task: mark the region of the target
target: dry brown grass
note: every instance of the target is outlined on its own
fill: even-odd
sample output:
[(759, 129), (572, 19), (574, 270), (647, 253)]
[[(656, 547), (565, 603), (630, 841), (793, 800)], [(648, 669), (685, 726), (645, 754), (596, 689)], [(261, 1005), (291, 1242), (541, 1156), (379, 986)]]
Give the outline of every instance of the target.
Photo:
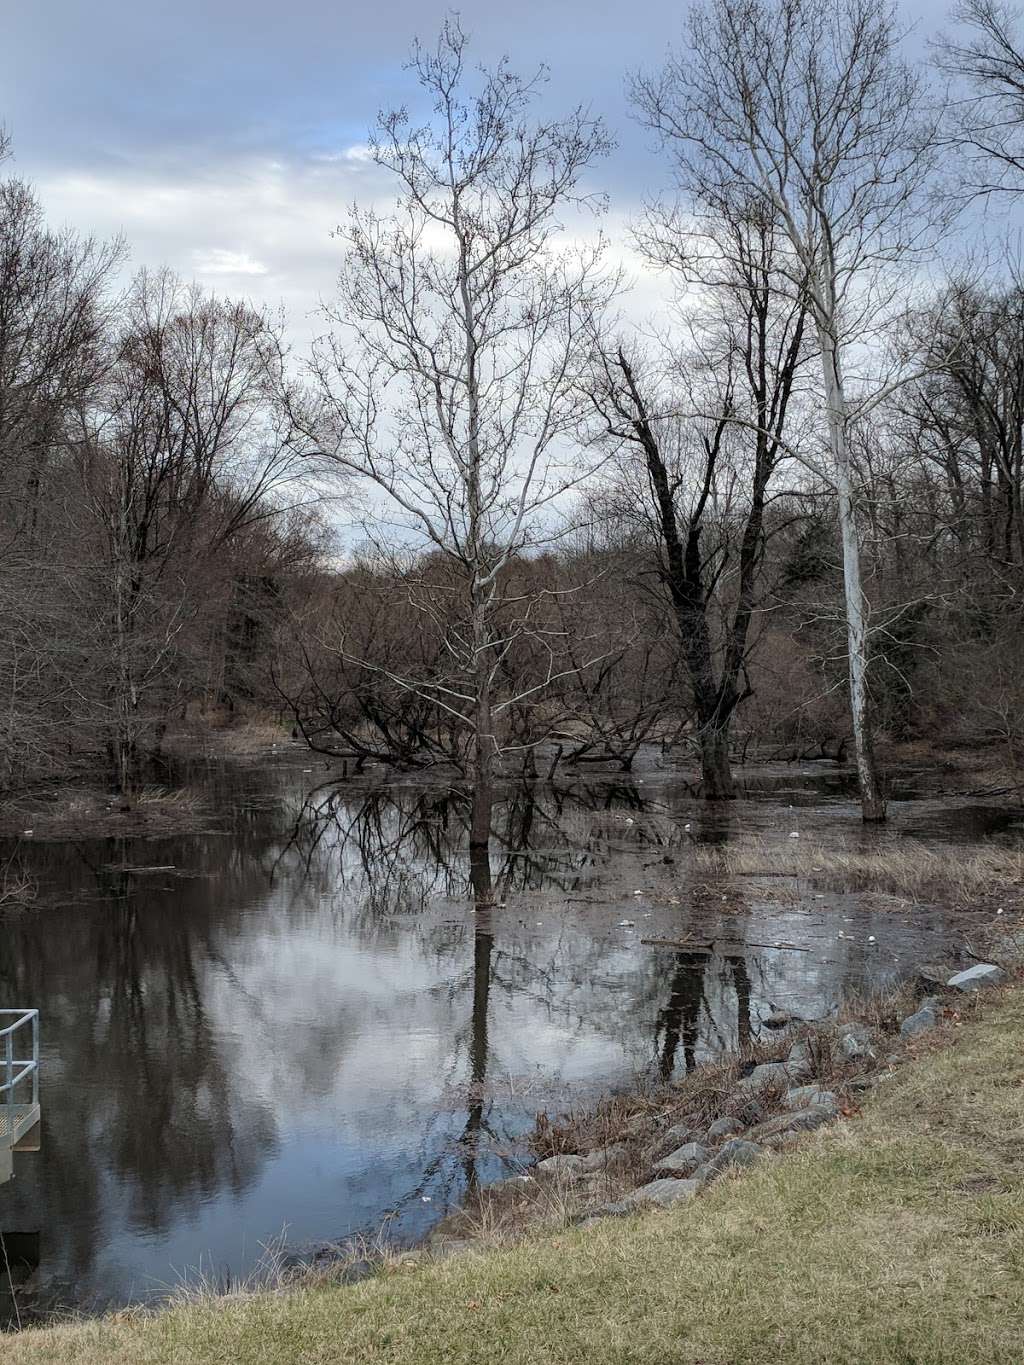
[(257, 756), (267, 753), (275, 748), (282, 749), (291, 743), (291, 728), (280, 723), (266, 718), (254, 717), (213, 729), (211, 736), (218, 750), (226, 754), (241, 756)]
[(981, 895), (1024, 887), (1024, 851), (986, 844), (969, 849), (934, 848), (922, 842), (908, 839), (879, 849), (828, 848), (810, 838), (796, 840), (784, 837), (777, 840), (749, 839), (723, 846), (697, 848), (695, 855), (696, 868), (708, 877), (764, 877), (800, 879), (837, 891), (865, 890), (885, 892), (913, 901), (940, 901), (945, 904), (964, 904)]
[(13, 835), (54, 838), (102, 836), (133, 832), (172, 832), (193, 828), (208, 816), (208, 804), (200, 793), (190, 788), (173, 788), (152, 784), (141, 788), (130, 801), (123, 801), (101, 788), (81, 785), (62, 787), (41, 791), (29, 798), (9, 802), (0, 808), (0, 831)]

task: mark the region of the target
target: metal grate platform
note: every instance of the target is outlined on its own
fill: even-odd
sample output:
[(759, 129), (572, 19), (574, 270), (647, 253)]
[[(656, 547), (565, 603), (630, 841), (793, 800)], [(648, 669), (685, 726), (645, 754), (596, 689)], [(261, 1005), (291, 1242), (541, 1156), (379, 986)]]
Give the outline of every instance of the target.
[(0, 1105), (0, 1143), (11, 1146), (17, 1143), (38, 1123), (40, 1116), (40, 1105), (36, 1104), (17, 1104), (12, 1106)]
[(40, 1119), (39, 1088), (39, 1018), (37, 1010), (0, 1009), (0, 1184), (11, 1178), (13, 1168), (12, 1153), (16, 1150), (38, 1150), (38, 1132), (32, 1133)]

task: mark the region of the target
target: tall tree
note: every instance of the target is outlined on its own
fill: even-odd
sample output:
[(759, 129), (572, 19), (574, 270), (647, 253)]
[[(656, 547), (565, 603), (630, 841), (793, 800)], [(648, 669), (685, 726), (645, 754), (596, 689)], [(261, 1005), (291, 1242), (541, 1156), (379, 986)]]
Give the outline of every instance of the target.
[[(610, 147), (607, 132), (580, 107), (561, 120), (530, 122), (530, 110), (545, 73), (524, 80), (503, 64), (482, 73), (477, 91), (466, 92), (466, 38), (456, 20), (447, 21), (434, 50), (416, 45), (410, 67), (434, 107), (431, 121), (414, 127), (405, 109), (383, 114), (369, 145), (373, 160), (397, 179), (401, 196), (390, 217), (356, 207), (341, 234), (348, 248), (336, 304), (328, 311), (336, 331), (315, 351), (314, 376), (319, 403), (309, 433), (339, 469), (373, 485), (402, 526), (397, 536), (433, 548), (450, 566), (454, 587), (441, 598), (421, 590), (418, 608), (441, 624), (448, 667), (442, 676), (394, 675), (398, 685), (425, 696), (455, 720), (467, 738), (473, 802), (470, 844), (481, 848), (489, 838), (495, 764), (503, 748), (498, 721), (517, 696), (496, 689), (500, 668), (513, 642), (532, 630), (532, 604), (504, 585), (511, 561), (550, 535), (544, 512), (578, 477), (567, 456), (566, 439), (573, 427), (586, 318), (601, 292), (600, 247), (571, 253), (558, 249), (559, 214), (587, 202), (585, 172)], [(549, 679), (550, 669), (518, 690), (537, 693)]]
[(851, 392), (847, 377), (852, 348), (885, 320), (893, 300), (893, 271), (930, 245), (925, 200), (935, 153), (934, 126), (921, 112), (926, 100), (920, 78), (901, 61), (895, 14), (886, 0), (711, 0), (689, 11), (687, 52), (672, 56), (659, 75), (635, 77), (632, 92), (640, 114), (672, 150), (679, 186), (697, 203), (710, 206), (761, 197), (770, 204), (789, 239), (792, 260), (785, 273), (793, 292), (805, 295), (820, 354), (825, 418), (842, 535), (851, 714), (864, 819), (883, 820), (885, 801), (875, 763), (871, 718), (869, 612), (861, 577), (860, 500), (850, 444), (850, 428), (865, 400)]
[(166, 272), (139, 274), (132, 285), (103, 385), (83, 411), (73, 451), (83, 519), (87, 522), (97, 596), (108, 621), (94, 663), (98, 721), (107, 735), (113, 773), (123, 798), (133, 796), (148, 735), (161, 735), (171, 699), (186, 679), (190, 627), (205, 608), (235, 539), (272, 515), (299, 462), (275, 418), (274, 390), (266, 374), (266, 355), (278, 352), (270, 320), (250, 307), (213, 298)]
[[(70, 228), (55, 232), (46, 225), (41, 204), (30, 186), (15, 178), (0, 180), (0, 716), (0, 785), (8, 787), (23, 779), (27, 771), (42, 772), (66, 743), (66, 705), (75, 706), (74, 684), (63, 665), (69, 636), (69, 611), (55, 566), (69, 553), (68, 526), (60, 526), (61, 462), (77, 411), (93, 397), (104, 368), (108, 326), (113, 308), (112, 276), (121, 256), (121, 245), (80, 237)], [(0, 132), (0, 161), (4, 160), (4, 138)]]
[(781, 232), (771, 210), (752, 202), (742, 206), (722, 205), (718, 214), (683, 228), (672, 208), (652, 208), (640, 242), (649, 258), (679, 273), (684, 284), (699, 284), (703, 300), (690, 346), (646, 356), (632, 343), (601, 347), (590, 395), (609, 435), (620, 442), (627, 464), (640, 457), (642, 476), (629, 482), (645, 490), (640, 499), (658, 542), (658, 574), (664, 586), (689, 679), (701, 758), (703, 794), (710, 800), (731, 799), (735, 793), (730, 760), (730, 730), (736, 709), (751, 691), (747, 666), (760, 599), (769, 484), (786, 450), (791, 403), (804, 349), (805, 311), (802, 298), (781, 297), (777, 287)]

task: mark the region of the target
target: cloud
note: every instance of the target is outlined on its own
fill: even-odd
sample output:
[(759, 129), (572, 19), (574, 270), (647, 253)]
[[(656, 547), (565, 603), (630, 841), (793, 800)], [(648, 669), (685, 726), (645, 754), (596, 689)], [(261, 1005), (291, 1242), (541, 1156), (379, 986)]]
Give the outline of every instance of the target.
[(49, 219), (105, 239), (121, 233), (130, 249), (129, 269), (167, 265), (187, 279), (196, 279), (230, 296), (240, 296), (273, 309), (285, 307), (293, 345), (303, 350), (321, 325), (315, 316), (320, 301), (332, 295), (344, 248), (332, 235), (353, 202), (393, 203), (394, 187), (384, 173), (360, 155), (328, 161), (313, 153), (285, 156), (222, 157), (183, 166), (179, 159), (134, 158), (80, 172), (54, 172), (37, 177), (35, 184)]
[(263, 262), (255, 259), (247, 253), (223, 248), (213, 248), (206, 250), (193, 251), (194, 269), (197, 275), (222, 277), (229, 276), (260, 276), (268, 274), (268, 266)]

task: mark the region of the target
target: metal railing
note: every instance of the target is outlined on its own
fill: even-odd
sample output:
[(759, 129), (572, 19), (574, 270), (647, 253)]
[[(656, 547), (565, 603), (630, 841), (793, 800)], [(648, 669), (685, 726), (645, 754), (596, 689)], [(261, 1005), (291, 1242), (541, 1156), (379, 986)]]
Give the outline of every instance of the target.
[[(12, 1144), (16, 1139), (17, 1130), (16, 1093), (17, 1087), (31, 1080), (31, 1106), (34, 1111), (39, 1105), (39, 1013), (37, 1009), (0, 1009), (0, 1106), (5, 1106), (7, 1119), (6, 1134)], [(31, 1034), (31, 1058), (15, 1057), (15, 1037), (19, 1035), (19, 1050), (27, 1040), (24, 1033), (28, 1029)]]

